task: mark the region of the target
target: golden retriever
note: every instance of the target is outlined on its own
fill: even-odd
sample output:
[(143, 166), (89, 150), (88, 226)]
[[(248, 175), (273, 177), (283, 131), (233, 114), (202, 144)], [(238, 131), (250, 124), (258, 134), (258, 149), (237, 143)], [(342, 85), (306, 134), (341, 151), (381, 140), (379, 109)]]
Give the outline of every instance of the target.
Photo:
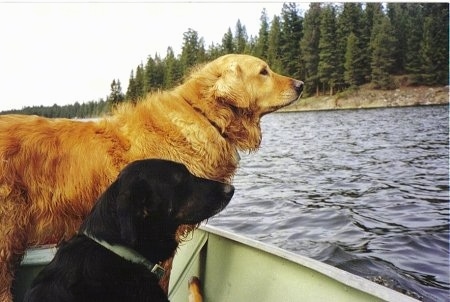
[(272, 112), (297, 100), (303, 90), (303, 82), (274, 73), (264, 61), (249, 55), (230, 54), (221, 57), (194, 70), (181, 85), (169, 91), (150, 94), (135, 105), (127, 103), (117, 108), (111, 116), (88, 122), (63, 119), (50, 119), (34, 116), (8, 115), (0, 116), (0, 301), (11, 300), (10, 288), (15, 269), (27, 247), (41, 244), (56, 243), (73, 235), (103, 190), (107, 188), (126, 164), (135, 160), (147, 158), (159, 158), (183, 163), (196, 176), (224, 182), (230, 182), (239, 162), (238, 151), (252, 151), (257, 149), (261, 140), (260, 120), (263, 115)]

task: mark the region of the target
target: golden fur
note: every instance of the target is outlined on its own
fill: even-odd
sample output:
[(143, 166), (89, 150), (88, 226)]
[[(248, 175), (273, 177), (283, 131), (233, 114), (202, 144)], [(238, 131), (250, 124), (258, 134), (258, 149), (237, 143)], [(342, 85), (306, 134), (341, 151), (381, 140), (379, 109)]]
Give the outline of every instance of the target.
[(86, 122), (63, 119), (49, 119), (33, 116), (10, 115), (0, 117), (0, 301), (11, 300), (10, 290), (14, 269), (27, 247), (40, 244), (55, 243), (72, 236), (102, 191), (111, 183), (126, 164), (135, 160), (147, 158), (160, 158), (184, 163), (194, 175), (219, 181), (230, 182), (238, 164), (238, 151), (252, 151), (257, 149), (261, 141), (260, 119), (263, 115), (289, 104), (297, 99), (301, 93), (303, 82), (273, 73), (264, 61), (248, 55), (226, 55), (198, 68), (179, 86), (170, 91), (151, 94), (135, 105), (127, 104), (118, 107), (111, 116), (95, 121)]

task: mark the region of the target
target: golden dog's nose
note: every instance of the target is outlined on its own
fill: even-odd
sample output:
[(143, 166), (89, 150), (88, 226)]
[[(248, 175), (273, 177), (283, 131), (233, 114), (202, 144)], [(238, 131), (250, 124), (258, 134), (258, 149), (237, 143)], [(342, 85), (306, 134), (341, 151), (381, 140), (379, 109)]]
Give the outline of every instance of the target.
[(294, 80), (294, 88), (297, 93), (300, 94), (302, 93), (304, 85), (304, 81)]

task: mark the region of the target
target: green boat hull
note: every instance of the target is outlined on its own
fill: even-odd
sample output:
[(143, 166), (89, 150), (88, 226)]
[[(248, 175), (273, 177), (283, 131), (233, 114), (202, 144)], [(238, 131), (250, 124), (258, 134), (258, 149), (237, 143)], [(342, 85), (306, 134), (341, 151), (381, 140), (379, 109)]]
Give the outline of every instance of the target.
[[(266, 302), (281, 301), (285, 302), (296, 301), (308, 302), (329, 301), (337, 302), (368, 301), (416, 302), (418, 301), (398, 292), (313, 259), (288, 252), (284, 250), (238, 235), (210, 226), (203, 226), (194, 232), (181, 244), (174, 260), (169, 287), (169, 299), (173, 302), (188, 302), (188, 281), (193, 275), (200, 278), (205, 302), (230, 302), (251, 301)], [(56, 251), (55, 247), (51, 248), (29, 250), (22, 263), (14, 285), (14, 301), (22, 301), (23, 294), (35, 276), (53, 257)]]
[(388, 301), (397, 302), (417, 300), (363, 278), (310, 258), (302, 256), (210, 226), (204, 226), (195, 231), (192, 239), (183, 244), (175, 258), (171, 275), (169, 297), (171, 301), (187, 301), (187, 280), (194, 275), (200, 278), (205, 301), (223, 302), (236, 301), (253, 301), (266, 302), (281, 301), (286, 302), (295, 301), (310, 302), (327, 301), (346, 302), (359, 301)]

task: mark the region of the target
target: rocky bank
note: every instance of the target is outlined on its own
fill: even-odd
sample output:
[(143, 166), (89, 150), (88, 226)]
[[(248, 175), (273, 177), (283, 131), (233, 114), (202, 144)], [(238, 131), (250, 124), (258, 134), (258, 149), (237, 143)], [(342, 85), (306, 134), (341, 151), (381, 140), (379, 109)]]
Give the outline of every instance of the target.
[(419, 87), (403, 87), (393, 90), (377, 90), (366, 88), (362, 88), (358, 90), (342, 92), (332, 96), (325, 96), (301, 98), (293, 104), (283, 109), (282, 111), (300, 111), (323, 110), (348, 109), (376, 108), (408, 106), (435, 105), (449, 104), (449, 86), (441, 87), (429, 87), (421, 86)]

